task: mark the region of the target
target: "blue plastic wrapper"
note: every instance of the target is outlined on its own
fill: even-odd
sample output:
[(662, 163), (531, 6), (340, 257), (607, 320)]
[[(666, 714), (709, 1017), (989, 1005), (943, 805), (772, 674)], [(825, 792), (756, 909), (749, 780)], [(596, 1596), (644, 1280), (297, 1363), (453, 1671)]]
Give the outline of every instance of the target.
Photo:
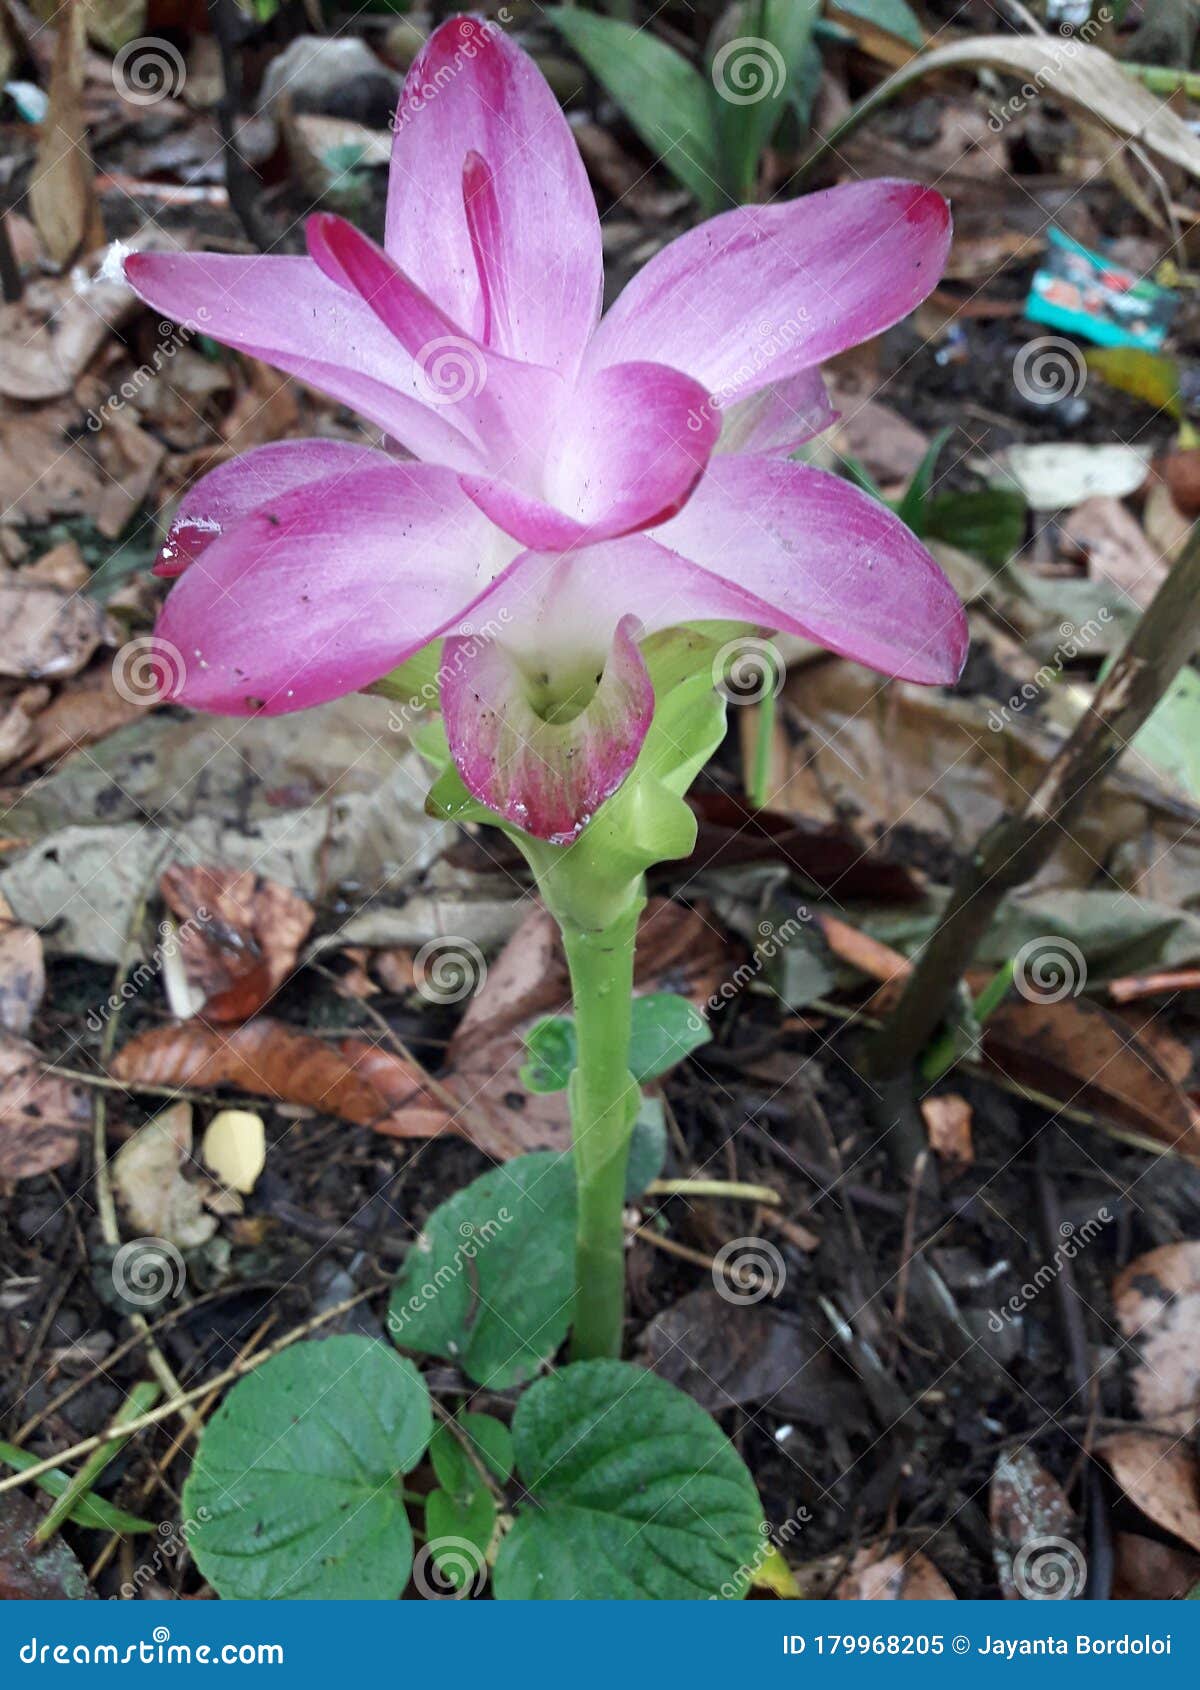
[(1026, 318), (1108, 346), (1129, 346), (1155, 351), (1162, 347), (1179, 302), (1179, 295), (1139, 276), (1133, 271), (1083, 246), (1058, 229), (1050, 228), (1046, 256), (1034, 276), (1025, 309)]

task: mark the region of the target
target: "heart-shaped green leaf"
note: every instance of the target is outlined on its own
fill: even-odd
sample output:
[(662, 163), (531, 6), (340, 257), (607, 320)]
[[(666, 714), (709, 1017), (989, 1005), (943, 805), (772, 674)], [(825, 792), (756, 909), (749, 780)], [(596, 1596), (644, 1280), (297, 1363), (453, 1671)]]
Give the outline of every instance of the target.
[(516, 1158), (482, 1176), (436, 1209), (404, 1262), (391, 1299), (387, 1326), (398, 1346), (455, 1360), (477, 1383), (500, 1388), (524, 1382), (554, 1353), (566, 1334), (572, 1314), (575, 1213), (574, 1170), (570, 1154), (539, 1152)]
[(533, 1384), (519, 1402), (512, 1424), (518, 1471), (537, 1505), (523, 1510), (502, 1544), (494, 1572), (495, 1595), (502, 1599), (699, 1599), (742, 1594), (762, 1557), (762, 1510), (750, 1473), (716, 1424), (692, 1398), (652, 1373), (616, 1360), (577, 1363)]
[(188, 1541), (200, 1570), (222, 1598), (398, 1599), (412, 1567), (413, 1538), (401, 1494), (401, 1476), (418, 1465), (433, 1427), (427, 1388), (413, 1365), (383, 1344), (354, 1335), (294, 1344), (238, 1383), (208, 1424), (183, 1494), (184, 1516), (198, 1523)]

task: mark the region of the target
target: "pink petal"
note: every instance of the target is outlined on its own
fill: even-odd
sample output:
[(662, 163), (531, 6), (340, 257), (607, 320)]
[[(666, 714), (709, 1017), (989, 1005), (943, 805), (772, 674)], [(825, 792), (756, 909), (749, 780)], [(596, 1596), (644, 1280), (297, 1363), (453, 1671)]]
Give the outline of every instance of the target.
[(967, 620), (951, 585), (928, 552), (889, 509), (836, 476), (791, 461), (768, 457), (716, 457), (685, 510), (653, 535), (656, 540), (751, 595), (768, 608), (763, 624), (812, 639), (833, 651), (893, 676), (931, 684), (949, 684), (960, 674), (968, 646)]
[(153, 571), (161, 577), (175, 577), (246, 514), (292, 488), (338, 478), (356, 470), (378, 467), (386, 461), (378, 450), (344, 441), (314, 439), (285, 441), (261, 446), (222, 464), (192, 485), (179, 503)]
[(718, 436), (720, 422), (707, 392), (691, 379), (663, 366), (644, 363), (608, 367), (582, 379), (562, 412), (552, 436), (544, 473), (545, 501), (520, 492), (491, 477), (463, 476), (463, 485), (469, 496), (500, 526), (533, 550), (563, 550), (656, 525), (680, 510), (700, 477)]
[(789, 455), (807, 441), (827, 429), (837, 418), (820, 370), (815, 367), (762, 388), (750, 397), (736, 402), (721, 412), (721, 433), (717, 448), (720, 453)]
[(449, 412), (428, 406), (421, 393), (411, 359), (366, 306), (325, 277), (309, 258), (295, 257), (137, 253), (125, 259), (125, 275), (138, 295), (155, 309), (187, 327), (268, 362), (361, 412), (417, 456), (462, 468), (477, 466), (480, 458)]
[(529, 700), (527, 670), (501, 642), (472, 635), (447, 638), (443, 645), (440, 694), (450, 749), (465, 785), (475, 798), (529, 833), (556, 844), (567, 844), (578, 835), (602, 803), (618, 789), (635, 762), (653, 716), (654, 694), (636, 643), (637, 619), (624, 616), (617, 625), (598, 686), (587, 705), (569, 722), (555, 725), (542, 720)]
[[(399, 265), (472, 339), (485, 340), (486, 298), (502, 292), (506, 309), (493, 312), (490, 343), (509, 355), (572, 374), (599, 313), (603, 282), (599, 224), (588, 179), (565, 117), (536, 65), (493, 24), (461, 16), (441, 25), (414, 61), (399, 102), (389, 184), (386, 248)], [(471, 153), (484, 161), (491, 180), (490, 203), (476, 222), (474, 242), (463, 196), (479, 192), (478, 166), (467, 167)]]
[(175, 584), (159, 618), (156, 635), (160, 664), (173, 673), (169, 696), (194, 708), (230, 714), (281, 713), (306, 707), (368, 685), (460, 618), (478, 592), (479, 570), (505, 560), (495, 555), (496, 532), (462, 495), (453, 472), (433, 466), (381, 460), (378, 465), (280, 493), (243, 516), (230, 531), (212, 543)]
[(950, 244), (950, 215), (946, 201), (931, 189), (901, 180), (871, 180), (844, 185), (779, 205), (739, 207), (698, 226), (658, 253), (632, 280), (605, 317), (588, 351), (589, 366), (653, 358), (690, 373), (726, 406), (872, 337), (908, 314), (937, 284)]
[(515, 361), (469, 337), (369, 238), (340, 217), (321, 213), (309, 219), (305, 229), (312, 257), (327, 277), (359, 296), (396, 339), (411, 361), (413, 378), (428, 404), (452, 411), (492, 467), (503, 468), (510, 477), (529, 477), (539, 470), (564, 390), (562, 381), (553, 371)]

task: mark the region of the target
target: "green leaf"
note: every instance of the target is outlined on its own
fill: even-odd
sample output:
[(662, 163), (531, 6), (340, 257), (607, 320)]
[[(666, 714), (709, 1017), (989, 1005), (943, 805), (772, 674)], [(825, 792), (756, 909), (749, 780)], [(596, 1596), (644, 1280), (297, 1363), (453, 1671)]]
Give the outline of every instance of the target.
[(541, 1095), (565, 1090), (577, 1061), (577, 1041), (573, 1019), (565, 1016), (544, 1017), (533, 1025), (523, 1037), (529, 1057), (519, 1070), (519, 1078), (529, 1092)]
[(926, 451), (896, 509), (896, 515), (920, 538), (926, 534), (930, 490), (937, 461), (953, 429), (948, 426), (938, 431)]
[(734, 198), (742, 203), (753, 197), (762, 152), (773, 136), (793, 86), (804, 79), (815, 14), (820, 10), (819, 0), (747, 0), (734, 10), (728, 24), (714, 32), (708, 67), (715, 95), (723, 179)]
[(950, 491), (937, 495), (928, 504), (925, 520), (925, 538), (940, 539), (999, 567), (1007, 563), (1021, 548), (1025, 537), (1026, 502), (1018, 490), (999, 487), (960, 492)]
[(464, 1501), (440, 1489), (430, 1492), (426, 1504), (425, 1527), (427, 1550), (446, 1582), (455, 1590), (478, 1594), (486, 1568), (486, 1556), (494, 1534), (497, 1515), (496, 1503), (486, 1488), (479, 1487)]
[(667, 1140), (664, 1105), (660, 1097), (643, 1096), (632, 1128), (626, 1174), (625, 1195), (630, 1202), (641, 1195), (650, 1183), (661, 1175), (666, 1160)]
[(713, 92), (703, 77), (684, 57), (651, 32), (616, 19), (601, 17), (573, 7), (554, 6), (543, 9), (587, 67), (624, 111), (644, 143), (698, 199), (703, 209), (711, 210), (717, 202), (720, 167), (716, 144), (716, 118)]
[(895, 36), (918, 50), (925, 45), (925, 33), (917, 17), (905, 0), (836, 0), (836, 10), (850, 16), (860, 18)]
[[(687, 999), (672, 993), (649, 993), (633, 999), (630, 1070), (638, 1084), (645, 1084), (663, 1075), (712, 1038), (703, 1019)], [(539, 1020), (524, 1037), (530, 1059), (520, 1069), (521, 1082), (533, 1093), (551, 1093), (566, 1089), (577, 1060), (576, 1032), (572, 1017), (556, 1016)]]
[(500, 1388), (524, 1382), (553, 1354), (567, 1333), (572, 1313), (576, 1200), (573, 1162), (569, 1154), (539, 1152), (519, 1157), (477, 1179), (435, 1210), (403, 1264), (390, 1301), (388, 1324), (393, 1340), (401, 1347), (456, 1360), (476, 1383)]
[(1179, 365), (1173, 357), (1131, 346), (1091, 347), (1085, 353), (1086, 367), (1109, 385), (1165, 412), (1178, 422), (1183, 420), (1185, 412), (1180, 390)]
[(520, 1400), (512, 1423), (518, 1470), (537, 1507), (524, 1507), (500, 1548), (494, 1573), (495, 1595), (501, 1599), (697, 1599), (741, 1594), (751, 1580), (738, 1572), (758, 1566), (763, 1545), (762, 1510), (749, 1472), (719, 1428), (691, 1397), (653, 1374), (620, 1361), (590, 1361), (574, 1364), (534, 1384)]
[[(440, 1486), (455, 1497), (466, 1501), (484, 1482), (462, 1441), (449, 1426), (442, 1424), (436, 1428), (430, 1443), (429, 1455)], [(501, 1483), (506, 1483), (513, 1470), (514, 1458), (511, 1433), (503, 1423), (491, 1415), (467, 1411), (456, 1416), (456, 1423), (469, 1440), (478, 1460)]]
[(1136, 755), (1132, 761), (1135, 771), (1137, 756), (1166, 776), (1194, 802), (1200, 802), (1200, 676), (1194, 668), (1183, 668), (1176, 676), (1146, 722), (1130, 743)]
[(237, 1383), (206, 1428), (182, 1497), (184, 1514), (198, 1523), (189, 1540), (198, 1568), (223, 1598), (399, 1599), (412, 1566), (413, 1538), (401, 1496), (401, 1476), (418, 1465), (433, 1429), (428, 1394), (415, 1366), (381, 1343), (356, 1335), (295, 1344)]
[[(154, 1523), (137, 1517), (93, 1494), (89, 1494), (76, 1501), (65, 1518), (83, 1527), (126, 1535), (144, 1534), (155, 1530)], [(12, 1444), (0, 1440), (0, 1461), (21, 1472), (37, 1464), (41, 1458)], [(58, 1468), (40, 1475), (33, 1483), (56, 1499), (64, 1493), (70, 1482), (70, 1476)]]

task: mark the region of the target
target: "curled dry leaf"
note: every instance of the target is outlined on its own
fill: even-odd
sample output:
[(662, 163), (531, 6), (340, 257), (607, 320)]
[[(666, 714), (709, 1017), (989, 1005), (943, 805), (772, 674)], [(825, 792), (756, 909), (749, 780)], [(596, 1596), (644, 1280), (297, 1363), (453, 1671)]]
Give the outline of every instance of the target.
[(1013, 1564), (1023, 1548), (1038, 1539), (1052, 1538), (1070, 1540), (1075, 1522), (1074, 1512), (1057, 1480), (1041, 1464), (1028, 1446), (1003, 1451), (995, 1464), (990, 1491), (990, 1517), (994, 1535), (993, 1551), (999, 1583), (1006, 1599), (1022, 1599), (1028, 1594), (1019, 1587)]
[(216, 1230), (217, 1220), (203, 1210), (203, 1189), (186, 1178), (182, 1168), (192, 1160), (192, 1105), (181, 1100), (134, 1133), (120, 1148), (112, 1162), (113, 1186), (134, 1227), (140, 1234), (165, 1239), (186, 1249), (206, 1242)]
[(261, 1017), (227, 1032), (198, 1023), (152, 1029), (126, 1043), (111, 1068), (116, 1078), (149, 1084), (206, 1088), (227, 1084), (249, 1093), (298, 1104), (400, 1137), (427, 1137), (458, 1128), (448, 1111), (433, 1098), (419, 1069), (395, 1055), (364, 1040), (345, 1039), (334, 1045), (297, 1031), (269, 1017)]
[(1097, 1453), (1106, 1461), (1120, 1487), (1149, 1520), (1200, 1551), (1200, 1475), (1196, 1455), (1183, 1438), (1129, 1431), (1114, 1434), (1097, 1444)]
[(833, 1593), (834, 1599), (857, 1601), (888, 1600), (956, 1600), (954, 1592), (930, 1560), (919, 1551), (887, 1553), (885, 1543), (860, 1548)]
[(76, 594), (68, 594), (54, 586), (11, 576), (0, 580), (0, 626), (4, 626), (4, 639), (0, 646), (0, 675), (17, 679), (55, 679), (73, 675), (83, 668), (106, 634), (105, 614), (95, 601)]
[(45, 1072), (40, 1054), (33, 1045), (8, 1033), (0, 1033), (0, 1178), (23, 1179), (67, 1165), (76, 1157), (82, 1135), (90, 1128), (91, 1106), (86, 1089), (74, 1082)]
[(15, 921), (5, 899), (0, 894), (0, 1030), (21, 1037), (28, 1033), (45, 989), (45, 973), (41, 939), (35, 929)]
[(972, 1110), (965, 1098), (955, 1093), (924, 1098), (920, 1106), (928, 1134), (930, 1146), (949, 1173), (956, 1175), (966, 1172), (973, 1164), (974, 1157), (972, 1137)]
[(173, 864), (162, 874), (159, 891), (181, 924), (177, 937), (187, 979), (201, 1000), (204, 1018), (223, 1023), (247, 1020), (267, 1003), (294, 968), (298, 951), (312, 926), (313, 910), (299, 894), (246, 870)]
[(1200, 1420), (1200, 1241), (1167, 1244), (1145, 1254), (1128, 1264), (1114, 1281), (1113, 1294), (1117, 1320), (1124, 1335), (1133, 1342), (1140, 1359), (1132, 1371), (1134, 1397), (1141, 1416), (1159, 1426), (1173, 1426), (1181, 1433), (1190, 1434)]

